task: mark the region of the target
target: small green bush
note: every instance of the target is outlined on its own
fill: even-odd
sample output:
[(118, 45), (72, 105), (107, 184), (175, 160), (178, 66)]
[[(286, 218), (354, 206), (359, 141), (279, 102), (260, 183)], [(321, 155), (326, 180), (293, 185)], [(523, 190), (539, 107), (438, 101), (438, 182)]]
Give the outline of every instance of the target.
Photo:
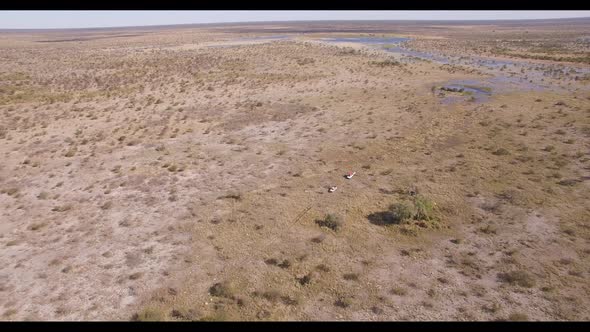
[(429, 199), (423, 196), (415, 196), (413, 200), (411, 205), (404, 202), (400, 203), (396, 203), (390, 206), (389, 211), (391, 212), (394, 222), (398, 223), (402, 223), (410, 219), (422, 221), (429, 221), (435, 219), (435, 204)]
[(414, 218), (416, 220), (424, 220), (429, 221), (434, 219), (434, 210), (435, 204), (430, 200), (425, 197), (421, 196), (416, 196), (414, 200), (415, 211)]
[(341, 228), (343, 224), (342, 219), (339, 215), (332, 214), (328, 213), (330, 214), (326, 214), (325, 218), (322, 220), (317, 220), (316, 223), (321, 227), (326, 227), (331, 229), (335, 231), (337, 231)]
[(406, 203), (394, 203), (396, 204), (392, 204), (389, 208), (390, 213), (391, 212), (394, 223), (402, 223), (407, 220), (410, 219), (414, 218), (415, 212), (415, 211), (412, 206), (411, 206)]
[(417, 195), (413, 194), (409, 201), (398, 202), (390, 205), (386, 211), (376, 212), (367, 216), (372, 223), (378, 225), (397, 225), (401, 226), (399, 229), (402, 233), (410, 235), (417, 235), (417, 227), (427, 228), (434, 227), (438, 229), (436, 208), (436, 204), (428, 198), (421, 195)]

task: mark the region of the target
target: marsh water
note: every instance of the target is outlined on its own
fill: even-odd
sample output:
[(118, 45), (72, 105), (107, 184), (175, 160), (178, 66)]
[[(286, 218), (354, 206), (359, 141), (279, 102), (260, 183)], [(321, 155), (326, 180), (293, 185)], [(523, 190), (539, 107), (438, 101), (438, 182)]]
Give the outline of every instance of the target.
[[(410, 49), (408, 43), (412, 38), (400, 37), (369, 37), (339, 37), (319, 38), (320, 41), (328, 43), (356, 43), (393, 54), (402, 62), (411, 63), (418, 61), (427, 61), (442, 65), (456, 65), (471, 69), (475, 69), (490, 77), (474, 80), (458, 80), (445, 82), (442, 86), (451, 87), (462, 87), (464, 98), (451, 94), (442, 98), (443, 103), (455, 102), (466, 99), (477, 102), (485, 101), (495, 93), (507, 93), (518, 90), (536, 91), (549, 90), (571, 90), (572, 83), (586, 75), (590, 75), (590, 68), (580, 67), (571, 65), (534, 63), (526, 61), (487, 58), (479, 56), (449, 56), (424, 52)], [(272, 35), (268, 36), (247, 37), (239, 39), (245, 41), (266, 41), (270, 42), (293, 39), (297, 35)]]
[(251, 40), (279, 40), (288, 39), (292, 38), (292, 36), (282, 35), (273, 35), (271, 36), (265, 36), (249, 37), (239, 39), (241, 40), (246, 40), (244, 41)]
[[(433, 54), (409, 49), (406, 43), (412, 39), (401, 37), (351, 37), (347, 38), (322, 38), (323, 41), (331, 43), (358, 43), (399, 55), (401, 61), (410, 63), (418, 60), (435, 62), (444, 65), (459, 65), (469, 68), (476, 69), (492, 77), (476, 80), (450, 81), (443, 85), (449, 87), (462, 87), (464, 93), (473, 101), (484, 101), (493, 93), (508, 92), (516, 90), (570, 90), (571, 84), (586, 75), (590, 74), (590, 68), (578, 67), (570, 65), (533, 63), (524, 61), (501, 60), (477, 56), (463, 57), (444, 56), (439, 54)], [(454, 96), (445, 97), (444, 102), (455, 101), (461, 99)]]

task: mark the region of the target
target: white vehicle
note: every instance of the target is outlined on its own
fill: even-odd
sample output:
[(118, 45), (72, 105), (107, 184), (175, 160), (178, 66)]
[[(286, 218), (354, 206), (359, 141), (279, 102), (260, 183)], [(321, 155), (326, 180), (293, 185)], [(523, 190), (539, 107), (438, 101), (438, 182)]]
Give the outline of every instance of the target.
[(346, 175), (347, 180), (348, 179), (350, 179), (357, 173), (355, 172), (348, 172), (350, 173)]
[(329, 188), (329, 192), (333, 192), (336, 191), (337, 188), (338, 187), (334, 186)]

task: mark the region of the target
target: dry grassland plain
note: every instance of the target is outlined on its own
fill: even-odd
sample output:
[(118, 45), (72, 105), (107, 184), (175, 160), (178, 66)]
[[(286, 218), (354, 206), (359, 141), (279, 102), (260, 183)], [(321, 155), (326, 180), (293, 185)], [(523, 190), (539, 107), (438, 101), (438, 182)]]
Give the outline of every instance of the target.
[(89, 30), (0, 32), (0, 320), (590, 320), (590, 190), (590, 20), (560, 20), (522, 23), (296, 23)]

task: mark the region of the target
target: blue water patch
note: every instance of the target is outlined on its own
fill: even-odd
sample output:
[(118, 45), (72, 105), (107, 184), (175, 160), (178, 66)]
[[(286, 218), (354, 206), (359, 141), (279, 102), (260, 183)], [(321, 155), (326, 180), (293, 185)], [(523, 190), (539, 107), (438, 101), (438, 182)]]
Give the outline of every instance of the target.
[(382, 44), (382, 45), (391, 44), (399, 44), (410, 40), (410, 38), (398, 37), (336, 37), (334, 38), (323, 38), (322, 40), (330, 42), (348, 42), (377, 45)]
[(412, 58), (412, 57), (417, 58), (423, 60), (434, 61), (439, 62), (443, 64), (449, 64), (450, 60), (445, 57), (433, 54), (411, 50), (406, 49), (399, 47), (389, 47), (384, 50), (388, 52), (396, 53)]
[(291, 38), (291, 36), (285, 35), (275, 35), (273, 36), (266, 36), (252, 37), (242, 38), (239, 40), (278, 40)]
[(391, 53), (395, 53), (409, 57), (410, 59), (417, 58), (421, 60), (436, 61), (444, 64), (449, 62), (448, 58), (437, 55), (423, 52), (409, 50), (401, 47), (401, 44), (410, 40), (410, 38), (400, 37), (340, 37), (336, 38), (323, 38), (324, 41), (338, 43), (347, 42), (354, 43), (358, 43), (375, 46), (382, 46), (379, 48)]
[[(321, 39), (327, 42), (347, 42), (358, 43), (378, 48), (391, 53), (399, 54), (404, 61), (413, 62), (419, 60), (433, 61), (442, 64), (455, 64), (486, 71), (495, 77), (485, 80), (495, 91), (510, 92), (516, 89), (533, 90), (558, 89), (556, 82), (550, 82), (551, 79), (557, 79), (561, 82), (573, 81), (583, 79), (589, 75), (590, 69), (576, 66), (561, 64), (542, 64), (523, 61), (516, 61), (495, 59), (478, 56), (467, 57), (463, 56), (445, 56), (412, 50), (405, 48), (404, 43), (412, 39), (401, 37), (335, 37)], [(476, 90), (468, 93), (477, 94)], [(480, 85), (485, 81), (479, 81)], [(481, 93), (477, 95), (486, 96)]]

